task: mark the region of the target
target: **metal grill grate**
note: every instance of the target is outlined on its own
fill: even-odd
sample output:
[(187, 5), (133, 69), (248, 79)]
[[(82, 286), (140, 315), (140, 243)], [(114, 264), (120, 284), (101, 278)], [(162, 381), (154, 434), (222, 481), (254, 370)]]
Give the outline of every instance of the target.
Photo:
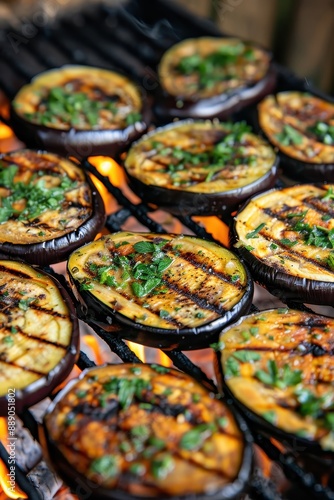
[[(193, 16), (167, 0), (131, 0), (123, 7), (113, 7), (105, 5), (87, 9), (60, 19), (53, 23), (46, 19), (43, 23), (32, 20), (28, 24), (30, 31), (21, 27), (14, 29), (7, 27), (0, 31), (0, 88), (8, 99), (13, 98), (19, 88), (39, 72), (66, 64), (80, 64), (98, 66), (123, 72), (135, 80), (145, 94), (149, 95), (157, 88), (156, 66), (162, 54), (169, 46), (183, 38), (206, 35), (219, 36), (219, 30), (211, 23)], [(105, 185), (108, 191), (121, 207), (107, 216), (106, 228), (111, 232), (119, 231), (129, 218), (133, 217), (150, 231), (160, 233), (166, 232), (165, 228), (153, 219), (154, 209), (142, 202), (135, 204), (106, 177), (100, 173), (87, 161), (85, 167)], [(334, 491), (322, 486), (312, 474), (306, 473), (296, 462), (296, 457), (287, 452), (281, 452), (267, 437), (255, 435), (255, 440), (270, 458), (280, 464), (286, 476), (311, 498), (334, 499)], [(168, 350), (168, 355), (176, 367), (193, 376), (213, 391), (217, 390), (212, 380), (182, 352)], [(123, 362), (136, 362), (140, 361), (123, 340), (107, 333), (93, 324), (89, 324)], [(268, 481), (259, 472), (254, 474), (250, 486), (250, 497), (271, 500), (281, 497)], [(309, 90), (309, 86), (282, 67), (276, 66), (278, 73), (278, 86), (280, 90), (290, 88)], [(193, 218), (179, 215), (178, 220), (187, 229), (199, 237), (215, 241), (214, 236)], [(17, 466), (17, 482), (30, 500), (39, 500), (41, 496), (23, 472)], [(37, 423), (30, 411), (26, 410), (19, 416), (34, 438), (38, 438)], [(95, 365), (82, 351), (77, 364), (81, 370)], [(7, 464), (8, 452), (0, 442), (0, 458)], [(238, 117), (247, 118), (247, 114), (241, 113)], [(64, 283), (64, 277), (57, 275), (58, 279)], [(296, 303), (287, 305), (299, 307)], [(313, 93), (322, 94), (312, 89)]]

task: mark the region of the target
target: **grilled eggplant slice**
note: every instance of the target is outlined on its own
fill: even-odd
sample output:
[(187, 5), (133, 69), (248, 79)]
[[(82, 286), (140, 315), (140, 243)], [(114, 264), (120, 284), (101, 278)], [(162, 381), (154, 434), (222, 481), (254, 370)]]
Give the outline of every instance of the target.
[(313, 452), (334, 453), (334, 319), (286, 308), (264, 311), (242, 318), (238, 322), (221, 333), (220, 340), (224, 347), (219, 355), (223, 374), (223, 390), (231, 395), (248, 418), (279, 439), (302, 446), (305, 451)]
[(91, 180), (76, 163), (51, 153), (31, 150), (19, 150), (14, 152), (0, 155), (0, 252), (7, 256), (23, 258), (29, 263), (43, 265), (62, 261), (76, 248), (86, 242), (92, 240), (105, 223), (105, 213), (103, 201)]
[(21, 262), (9, 260), (0, 260), (0, 415), (8, 415), (8, 405), (14, 401), (16, 414), (20, 412), (25, 408), (32, 405), (44, 398), (69, 374), (77, 358), (79, 339), (78, 323), (75, 314), (74, 307), (68, 295), (61, 284), (44, 272)]
[(112, 71), (86, 66), (65, 66), (39, 74), (19, 91), (13, 101), (11, 109), (11, 124), (17, 136), (30, 147), (44, 148), (59, 154), (70, 155), (81, 158), (91, 155), (114, 155), (125, 148), (133, 140), (146, 131), (148, 123), (148, 111), (135, 84), (125, 77)]
[(71, 254), (68, 261), (68, 274), (76, 295), (84, 303), (84, 308), (93, 319), (106, 326), (115, 324), (120, 326), (120, 336), (152, 347), (192, 349), (205, 347), (217, 339), (218, 333), (221, 328), (241, 315), (245, 310), (249, 310), (252, 297), (253, 285), (245, 268), (234, 254), (219, 245), (190, 236), (180, 235), (120, 232), (103, 237), (80, 248)]
[(288, 91), (268, 96), (258, 105), (259, 123), (262, 130), (271, 143), (279, 148), (282, 159), (282, 166), (288, 176), (299, 180), (315, 182), (320, 181), (334, 182), (334, 104), (310, 94), (294, 91)]
[(283, 300), (292, 299), (296, 301), (333, 306), (334, 300), (334, 185), (327, 184), (319, 185), (304, 184), (270, 191), (252, 198), (240, 211), (235, 218), (232, 240), (238, 253), (248, 263), (253, 278)]
[[(86, 371), (80, 379), (60, 393), (49, 409), (45, 418), (44, 429), (50, 457), (60, 474), (70, 486), (83, 498), (126, 500), (136, 498), (214, 500), (239, 498), (247, 483), (251, 472), (252, 453), (247, 428), (242, 421), (243, 434), (240, 429), (241, 420), (235, 418), (227, 405), (216, 399), (196, 381), (181, 372), (158, 365), (132, 364), (121, 364), (101, 367)], [(88, 485), (87, 489), (77, 485)]]
[(133, 188), (142, 198), (177, 214), (220, 214), (233, 211), (241, 201), (246, 199), (256, 192), (269, 188), (274, 184), (277, 173), (278, 160), (271, 146), (259, 137), (250, 132), (250, 127), (244, 122), (234, 123), (202, 122), (183, 121), (163, 127), (145, 136), (131, 147), (125, 161), (125, 168)]
[(274, 90), (276, 80), (274, 70), (270, 67), (271, 56), (268, 52), (252, 43), (244, 42), (239, 39), (233, 38), (200, 37), (195, 39), (186, 39), (171, 47), (163, 56), (158, 69), (161, 88), (161, 92), (157, 99), (155, 110), (157, 115), (161, 118), (216, 118), (225, 118), (234, 112), (249, 104), (257, 101)]

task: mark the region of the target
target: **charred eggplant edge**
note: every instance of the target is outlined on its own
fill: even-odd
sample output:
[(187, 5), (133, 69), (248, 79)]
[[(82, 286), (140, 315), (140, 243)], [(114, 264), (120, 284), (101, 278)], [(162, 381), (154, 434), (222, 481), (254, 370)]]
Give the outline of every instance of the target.
[[(104, 226), (106, 217), (104, 203), (100, 193), (91, 179), (80, 163), (76, 163), (77, 167), (81, 168), (91, 192), (92, 202), (92, 215), (76, 229), (62, 236), (39, 243), (21, 244), (15, 244), (7, 242), (0, 243), (0, 251), (6, 258), (23, 259), (30, 264), (41, 265), (41, 266), (60, 262), (66, 258), (71, 252), (83, 244), (91, 241)], [(40, 150), (34, 150), (39, 154), (49, 153), (48, 151)], [(5, 152), (0, 158), (1, 159)]]
[[(229, 240), (230, 246), (239, 257), (243, 263), (249, 267), (251, 276), (260, 285), (264, 287), (271, 293), (285, 303), (290, 300), (302, 303), (304, 302), (316, 305), (328, 305), (332, 306), (334, 302), (334, 283), (323, 281), (319, 281), (306, 278), (302, 278), (285, 273), (267, 265), (262, 262), (243, 246), (235, 246), (239, 241), (235, 219), (231, 222)], [(264, 194), (260, 193), (248, 200), (240, 207), (235, 217), (244, 210), (249, 202)], [(268, 194), (281, 188), (275, 188), (265, 192)]]
[[(274, 184), (278, 176), (279, 156), (276, 154), (274, 162), (270, 170), (257, 180), (240, 188), (222, 192), (209, 193), (193, 192), (181, 190), (175, 190), (145, 183), (130, 174), (125, 164), (126, 160), (120, 161), (129, 181), (129, 185), (138, 196), (148, 203), (152, 203), (176, 215), (218, 215), (231, 212), (237, 208), (241, 202), (258, 192), (271, 188)], [(152, 137), (157, 133), (164, 132), (182, 125), (190, 125), (201, 120), (188, 119), (163, 125), (151, 131), (132, 144), (131, 147), (139, 144), (142, 140), (146, 140)], [(257, 135), (255, 131), (251, 133)]]
[[(221, 359), (222, 355), (221, 351), (216, 351), (214, 362), (215, 373), (217, 378), (219, 391), (232, 403), (245, 419), (250, 428), (258, 431), (263, 432), (269, 437), (276, 437), (282, 444), (286, 443), (293, 448), (301, 449), (308, 454), (317, 456), (315, 458), (325, 458), (334, 456), (334, 452), (327, 450), (325, 451), (318, 442), (307, 439), (292, 433), (289, 433), (279, 428), (250, 409), (247, 406), (240, 402), (228, 386), (225, 380)], [(237, 326), (246, 318), (255, 316), (260, 313), (256, 312), (251, 314), (240, 317), (239, 320), (232, 326)], [(261, 310), (261, 313), (267, 313), (276, 309), (267, 309), (265, 310)], [(224, 333), (225, 329), (220, 332)]]
[[(39, 428), (39, 439), (41, 444), (47, 455), (48, 460), (59, 474), (66, 482), (74, 493), (79, 493), (80, 489), (84, 486), (84, 493), (87, 494), (87, 488), (96, 500), (142, 500), (146, 497), (131, 495), (120, 490), (112, 490), (101, 487), (89, 480), (82, 474), (73, 470), (73, 467), (59, 450), (57, 446), (49, 436), (45, 419), (46, 416), (53, 411), (59, 401), (70, 391), (77, 381), (82, 379), (92, 370), (96, 370), (96, 367), (86, 369), (81, 372), (78, 378), (71, 380), (58, 394), (48, 407), (43, 419), (43, 423)], [(243, 437), (244, 447), (243, 459), (237, 478), (218, 492), (211, 494), (196, 494), (188, 495), (163, 497), (159, 496), (159, 500), (230, 500), (237, 499), (247, 489), (253, 470), (253, 448), (252, 450), (253, 439), (246, 421), (242, 416), (230, 402), (223, 400), (234, 418), (240, 430)], [(128, 364), (135, 367), (137, 364)], [(147, 362), (143, 364), (150, 366)], [(107, 365), (101, 365), (102, 368)], [(173, 367), (169, 370), (175, 370)], [(142, 366), (141, 362), (138, 366)]]
[(241, 260), (241, 263), (245, 270), (246, 278), (246, 284), (244, 293), (239, 302), (236, 304), (222, 316), (210, 322), (198, 327), (178, 329), (169, 329), (157, 328), (137, 323), (118, 312), (113, 310), (101, 302), (88, 290), (79, 290), (79, 284), (71, 274), (67, 265), (66, 276), (73, 293), (76, 298), (83, 317), (85, 317), (91, 322), (101, 327), (113, 335), (151, 347), (161, 348), (167, 350), (179, 349), (180, 350), (192, 350), (206, 348), (213, 342), (217, 341), (220, 330), (238, 318), (243, 314), (247, 314), (251, 307), (254, 289), (253, 281), (247, 267)]
[[(27, 408), (37, 403), (49, 395), (70, 373), (79, 356), (79, 346), (80, 338), (79, 325), (74, 305), (69, 294), (60, 282), (53, 276), (36, 266), (32, 266), (39, 273), (45, 275), (55, 283), (69, 311), (69, 315), (72, 325), (72, 334), (71, 341), (62, 360), (46, 375), (40, 378), (24, 388), (15, 390), (15, 410), (18, 415)], [(0, 415), (6, 416), (8, 412), (8, 404), (7, 395), (0, 397)], [(5, 260), (7, 258), (0, 255), (0, 258)], [(27, 263), (20, 261), (24, 264)]]

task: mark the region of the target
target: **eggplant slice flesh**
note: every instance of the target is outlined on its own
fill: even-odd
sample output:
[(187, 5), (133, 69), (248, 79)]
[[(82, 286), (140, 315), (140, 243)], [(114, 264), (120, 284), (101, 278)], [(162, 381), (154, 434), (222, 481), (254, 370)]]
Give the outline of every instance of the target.
[(219, 355), (223, 377), (223, 391), (229, 393), (237, 404), (252, 421), (278, 439), (303, 446), (304, 452), (334, 453), (334, 319), (286, 308), (264, 311), (241, 318), (237, 323), (223, 331), (220, 336), (222, 349)]
[(180, 118), (190, 117), (195, 118), (225, 118), (233, 112), (260, 99), (274, 90), (276, 79), (275, 73), (271, 66), (271, 54), (255, 44), (243, 41), (235, 38), (200, 37), (184, 40), (168, 49), (161, 59), (158, 69), (161, 91), (157, 98), (155, 111), (159, 117)]
[(269, 191), (254, 197), (242, 208), (235, 218), (232, 239), (236, 250), (248, 264), (252, 275), (257, 281), (283, 300), (291, 299), (301, 302), (333, 306), (334, 299), (334, 184), (303, 184), (281, 189)]
[(24, 258), (28, 263), (42, 265), (63, 261), (72, 250), (92, 239), (104, 225), (105, 215), (103, 200), (92, 182), (78, 164), (52, 153), (30, 150), (20, 150), (0, 155), (0, 252), (8, 257)]
[(31, 147), (46, 149), (61, 154), (82, 158), (91, 155), (114, 155), (125, 148), (129, 143), (146, 131), (148, 124), (148, 111), (134, 82), (122, 75), (105, 69), (83, 66), (68, 65), (47, 71), (38, 75), (28, 84), (22, 87), (14, 98), (11, 108), (11, 124), (17, 136)]
[(15, 408), (17, 413), (46, 397), (71, 371), (77, 357), (79, 341), (78, 323), (75, 314), (74, 307), (63, 287), (54, 279), (44, 272), (21, 262), (8, 260), (0, 260), (0, 316), (1, 320), (0, 335), (0, 415), (7, 415), (8, 409), (8, 399), (10, 395), (15, 398)]
[(240, 202), (246, 199), (256, 192), (272, 187), (276, 179), (278, 160), (271, 146), (261, 138), (252, 133), (250, 128), (245, 122), (231, 123), (223, 123), (204, 121), (184, 121), (168, 125), (152, 132), (142, 138), (131, 147), (124, 162), (124, 166), (133, 188), (143, 199), (161, 206), (174, 213), (189, 214), (220, 214), (233, 211)]
[(120, 232), (103, 237), (78, 249), (72, 253), (68, 261), (68, 274), (76, 295), (82, 303), (86, 314), (106, 326), (115, 324), (119, 326), (122, 336), (154, 347), (193, 349), (206, 346), (217, 337), (219, 329), (240, 315), (243, 310), (248, 310), (251, 304), (253, 285), (245, 268), (233, 253), (217, 244), (185, 235)]
[(278, 147), (282, 157), (282, 166), (286, 174), (290, 177), (306, 181), (321, 181), (334, 182), (334, 104), (311, 94), (294, 91), (287, 91), (265, 97), (258, 107), (258, 118), (260, 127), (268, 139), (274, 146)]
[[(79, 379), (61, 392), (48, 410), (44, 422), (44, 434), (50, 458), (57, 470), (74, 491), (84, 491), (84, 498), (125, 500), (135, 498), (214, 500), (239, 498), (247, 483), (251, 472), (252, 456), (249, 434), (243, 421), (241, 430), (239, 417), (235, 418), (227, 405), (216, 399), (196, 381), (179, 371), (158, 365), (132, 364), (119, 364), (99, 367), (85, 372)], [(89, 497), (86, 490), (77, 485), (88, 484)]]

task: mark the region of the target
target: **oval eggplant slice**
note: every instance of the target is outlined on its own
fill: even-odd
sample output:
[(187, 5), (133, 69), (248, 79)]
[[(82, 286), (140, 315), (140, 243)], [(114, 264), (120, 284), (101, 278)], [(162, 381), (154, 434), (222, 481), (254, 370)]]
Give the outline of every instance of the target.
[(252, 198), (240, 211), (235, 218), (232, 240), (237, 251), (249, 265), (253, 278), (265, 286), (275, 295), (284, 300), (292, 299), (301, 302), (332, 306), (334, 302), (334, 185), (310, 185), (304, 184), (270, 191)]
[(225, 118), (239, 109), (260, 99), (274, 89), (276, 81), (275, 74), (270, 65), (271, 57), (269, 53), (252, 43), (246, 42), (233, 38), (200, 37), (195, 39), (187, 39), (171, 47), (162, 57), (158, 70), (161, 87), (161, 93), (157, 97), (155, 112), (161, 118), (216, 118)]
[(11, 109), (11, 124), (17, 136), (30, 147), (44, 148), (57, 153), (81, 158), (91, 155), (114, 155), (125, 148), (133, 140), (146, 131), (148, 123), (147, 110), (143, 103), (136, 85), (127, 78), (111, 71), (98, 68), (82, 66), (65, 66), (39, 74), (19, 91), (13, 101)]
[(107, 326), (114, 323), (120, 327), (121, 337), (154, 347), (192, 349), (205, 347), (217, 338), (218, 330), (250, 308), (253, 290), (253, 285), (245, 268), (234, 254), (219, 245), (190, 236), (180, 235), (120, 232), (103, 237), (73, 252), (68, 261), (68, 274), (76, 295), (84, 304), (93, 320), (103, 323)]
[(303, 446), (305, 451), (334, 452), (334, 319), (285, 308), (260, 312), (240, 319), (237, 323), (223, 331), (220, 336), (221, 343), (224, 347), (219, 355), (223, 374), (223, 390), (228, 392), (250, 419), (278, 439)]
[(271, 146), (259, 137), (250, 132), (250, 127), (244, 122), (235, 123), (201, 122), (184, 121), (165, 126), (149, 134), (141, 139), (130, 148), (124, 165), (133, 189), (144, 199), (177, 214), (220, 214), (233, 211), (241, 201), (246, 199), (256, 192), (269, 188), (274, 184), (277, 173), (278, 160)]
[(294, 91), (288, 91), (268, 96), (258, 105), (258, 116), (261, 129), (272, 144), (278, 147), (282, 158), (282, 166), (288, 176), (303, 181), (323, 181), (334, 182), (334, 104), (312, 95)]
[[(117, 499), (144, 498), (214, 500), (238, 498), (245, 488), (251, 473), (252, 456), (249, 434), (243, 421), (235, 418), (227, 405), (212, 397), (212, 395), (198, 383), (187, 375), (159, 365), (132, 364), (109, 365), (84, 372), (81, 378), (61, 392), (48, 410), (44, 421), (44, 431), (51, 460), (63, 478), (78, 493), (80, 498)], [(87, 485), (81, 498), (78, 485)]]
[(65, 379), (72, 369), (77, 357), (79, 341), (79, 330), (74, 307), (66, 291), (55, 279), (39, 269), (17, 261), (0, 260), (0, 316), (1, 320), (0, 335), (0, 415), (8, 415), (8, 404), (15, 400), (15, 408), (17, 414), (25, 408), (32, 405), (49, 395), (56, 386)]
[(21, 258), (32, 264), (44, 265), (62, 261), (76, 248), (84, 243), (93, 239), (104, 224), (105, 214), (103, 200), (91, 180), (77, 164), (51, 153), (31, 150), (19, 150), (14, 152), (0, 155), (0, 252), (7, 256)]

